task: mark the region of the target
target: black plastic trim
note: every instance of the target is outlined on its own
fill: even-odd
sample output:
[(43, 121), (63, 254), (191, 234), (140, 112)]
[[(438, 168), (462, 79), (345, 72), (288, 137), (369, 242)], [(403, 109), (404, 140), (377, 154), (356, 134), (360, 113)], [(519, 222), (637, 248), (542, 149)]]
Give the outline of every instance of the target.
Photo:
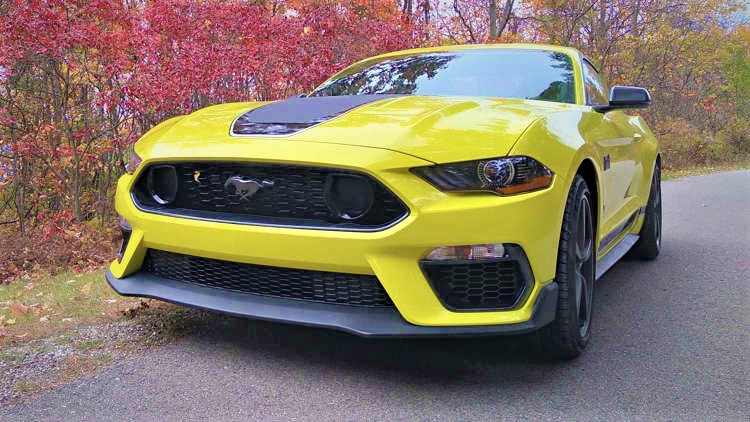
[[(534, 285), (535, 281), (530, 265), (524, 251), (519, 245), (511, 244), (504, 244), (506, 251), (506, 256), (500, 258), (496, 258), (476, 260), (446, 260), (442, 261), (430, 260), (420, 260), (420, 268), (425, 278), (428, 282), (434, 293), (444, 307), (453, 312), (467, 313), (474, 312), (501, 311), (514, 310), (521, 306), (526, 300)], [(425, 270), (425, 265), (451, 265), (472, 264), (496, 262), (504, 262), (508, 261), (517, 262), (522, 275), (524, 279), (524, 289), (514, 304), (508, 307), (498, 308), (482, 308), (462, 309), (451, 306), (444, 301)]]
[(645, 212), (645, 207), (641, 207), (641, 208), (634, 212), (629, 216), (627, 220), (617, 226), (613, 230), (603, 237), (601, 241), (600, 240), (599, 253), (601, 253), (605, 249), (610, 246), (615, 239), (616, 239), (629, 228), (630, 228), (635, 221), (637, 217)]
[(351, 222), (332, 224), (311, 224), (310, 220), (298, 218), (271, 217), (255, 216), (252, 221), (232, 213), (222, 213), (176, 208), (170, 211), (147, 208), (143, 207), (135, 197), (135, 194), (131, 192), (131, 199), (136, 208), (142, 212), (177, 218), (223, 223), (253, 226), (334, 231), (357, 232), (378, 232), (386, 230), (398, 224), (407, 218), (410, 214), (409, 208), (405, 206), (406, 212), (399, 218), (386, 225), (371, 227), (357, 225)]
[(129, 230), (123, 227), (121, 227), (122, 239), (120, 250), (118, 252), (117, 258), (118, 262), (121, 262), (127, 248), (132, 232), (132, 230)]
[(628, 234), (609, 251), (596, 262), (596, 274), (595, 279), (598, 280), (622, 258), (635, 244), (639, 240), (639, 235), (633, 234)]
[[(366, 215), (372, 208), (374, 204), (374, 189), (371, 178), (360, 174), (334, 173), (330, 173), (326, 177), (324, 192), (324, 200), (330, 211), (341, 219), (349, 221), (357, 221)], [(349, 217), (344, 217), (342, 212), (331, 198), (332, 192), (336, 178), (348, 178), (361, 180), (368, 185), (369, 193), (369, 204), (367, 208), (357, 216)], [(400, 200), (394, 193), (394, 197)], [(404, 205), (404, 208), (409, 208)]]
[(129, 223), (128, 223), (123, 219), (121, 217), (119, 221), (118, 221), (122, 236), (121, 245), (117, 255), (117, 261), (121, 262), (127, 249), (132, 232), (132, 228)]
[(276, 322), (334, 329), (366, 337), (428, 337), (506, 335), (528, 333), (539, 329), (554, 321), (559, 287), (554, 281), (541, 289), (531, 317), (527, 322), (512, 324), (476, 326), (419, 326), (411, 324), (404, 320), (396, 309), (375, 309), (274, 298), (238, 293), (171, 280), (139, 272), (123, 278), (116, 278), (107, 268), (106, 279), (115, 291), (124, 296), (148, 297), (182, 305), (234, 315)]
[[(345, 170), (331, 167), (318, 167), (333, 171), (341, 171), (340, 175), (348, 175), (362, 177), (375, 184), (379, 185), (393, 196), (396, 201), (404, 208), (404, 212), (401, 216), (386, 224), (365, 226), (356, 223), (356, 220), (334, 223), (321, 221), (317, 222), (309, 219), (303, 218), (268, 216), (260, 216), (256, 215), (251, 218), (241, 214), (226, 212), (217, 212), (180, 208), (157, 208), (141, 203), (137, 196), (136, 191), (139, 180), (147, 175), (151, 168), (161, 166), (167, 163), (157, 162), (142, 170), (136, 177), (137, 181), (130, 191), (131, 201), (138, 210), (146, 213), (178, 218), (212, 222), (255, 226), (302, 229), (353, 232), (378, 232), (386, 230), (405, 220), (411, 213), (409, 206), (394, 192), (374, 176), (360, 171), (353, 171), (344, 174)], [(235, 162), (227, 161), (222, 163), (231, 164)], [(241, 162), (241, 164), (255, 164), (251, 163)], [(186, 161), (190, 164), (194, 161)]]

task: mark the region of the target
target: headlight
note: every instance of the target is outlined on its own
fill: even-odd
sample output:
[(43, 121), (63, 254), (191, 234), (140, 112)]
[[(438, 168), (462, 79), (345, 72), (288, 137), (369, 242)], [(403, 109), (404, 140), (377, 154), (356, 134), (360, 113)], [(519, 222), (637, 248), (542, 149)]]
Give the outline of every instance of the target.
[(140, 165), (142, 161), (140, 157), (135, 153), (134, 146), (136, 144), (130, 144), (123, 153), (123, 162), (125, 170), (128, 174), (133, 174)]
[(472, 161), (413, 168), (413, 172), (443, 191), (486, 191), (504, 195), (509, 195), (533, 191), (549, 187), (553, 178), (553, 174), (551, 170), (534, 159), (524, 156), (511, 157)]

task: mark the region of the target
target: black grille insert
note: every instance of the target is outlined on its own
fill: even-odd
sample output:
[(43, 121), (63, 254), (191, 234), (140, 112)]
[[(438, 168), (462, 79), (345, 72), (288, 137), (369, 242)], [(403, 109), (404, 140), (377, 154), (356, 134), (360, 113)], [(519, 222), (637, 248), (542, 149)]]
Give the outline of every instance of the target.
[(393, 304), (376, 276), (293, 269), (232, 262), (180, 254), (152, 249), (148, 249), (141, 271), (165, 278), (209, 287), (220, 288), (237, 292), (281, 298), (366, 307), (392, 307)]
[[(391, 226), (408, 215), (408, 209), (394, 194), (374, 178), (358, 172), (336, 169), (291, 165), (251, 163), (209, 162), (168, 163), (176, 168), (179, 186), (175, 200), (167, 204), (158, 204), (149, 192), (147, 178), (150, 168), (144, 169), (133, 191), (133, 198), (141, 210), (183, 217), (259, 225), (318, 228), (334, 230), (365, 231), (377, 231)], [(370, 184), (373, 194), (373, 206), (363, 215), (355, 220), (344, 218), (326, 201), (330, 184), (326, 181), (337, 175), (351, 175), (365, 180)]]
[(520, 304), (533, 282), (530, 268), (522, 251), (511, 247), (509, 253), (514, 256), (507, 259), (472, 261), (431, 261), (425, 260), (421, 261), (422, 270), (444, 306), (448, 309), (458, 311), (479, 311), (512, 309)]

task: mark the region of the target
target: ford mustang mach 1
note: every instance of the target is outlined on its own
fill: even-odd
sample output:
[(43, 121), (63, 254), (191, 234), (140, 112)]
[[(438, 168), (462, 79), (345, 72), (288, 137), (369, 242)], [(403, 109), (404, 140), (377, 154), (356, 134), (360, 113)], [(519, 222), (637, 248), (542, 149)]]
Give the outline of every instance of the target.
[(592, 62), (575, 49), (546, 45), (511, 44), (438, 47), (395, 52), (363, 60), (339, 72), (309, 94), (280, 101), (221, 104), (167, 120), (150, 130), (135, 144), (128, 172), (119, 179), (115, 200), (124, 238), (120, 254), (107, 270), (106, 279), (119, 294), (153, 298), (245, 317), (337, 329), (365, 336), (458, 336), (536, 333), (545, 351), (562, 360), (579, 356), (591, 338), (596, 280), (624, 255), (649, 260), (657, 257), (661, 246), (660, 145), (642, 118), (628, 110), (647, 107), (652, 99), (644, 88), (608, 85)]

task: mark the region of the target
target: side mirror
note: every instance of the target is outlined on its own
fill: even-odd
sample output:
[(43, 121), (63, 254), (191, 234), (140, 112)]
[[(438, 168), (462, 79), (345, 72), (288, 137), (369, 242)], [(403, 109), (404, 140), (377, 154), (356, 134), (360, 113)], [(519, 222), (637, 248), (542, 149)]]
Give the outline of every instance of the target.
[(609, 104), (605, 106), (596, 106), (594, 107), (597, 111), (604, 112), (612, 110), (621, 109), (646, 108), (651, 104), (651, 97), (649, 93), (645, 88), (629, 86), (612, 86), (610, 93)]

